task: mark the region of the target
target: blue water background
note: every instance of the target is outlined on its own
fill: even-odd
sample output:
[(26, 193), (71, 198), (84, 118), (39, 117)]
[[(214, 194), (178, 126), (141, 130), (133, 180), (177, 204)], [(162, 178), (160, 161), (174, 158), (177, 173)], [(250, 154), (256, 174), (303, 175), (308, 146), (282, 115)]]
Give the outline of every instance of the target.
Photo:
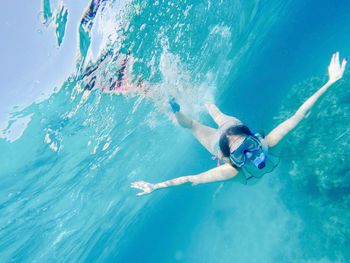
[[(130, 42), (140, 48), (132, 48), (132, 54), (148, 61), (154, 56), (158, 62), (162, 56), (173, 61), (178, 57), (181, 61), (164, 73), (157, 67), (154, 76), (146, 65), (140, 62), (138, 70), (150, 81), (157, 84), (158, 96), (138, 102), (139, 96), (119, 96), (103, 94), (97, 88), (83, 105), (79, 106), (81, 93), (72, 98), (77, 81), (74, 69), (67, 77), (67, 81), (47, 99), (11, 113), (9, 126), (22, 118), (31, 119), (21, 136), (13, 142), (8, 137), (0, 139), (0, 187), (0, 257), (3, 262), (281, 262), (346, 262), (350, 260), (348, 235), (344, 232), (350, 221), (341, 221), (343, 228), (328, 233), (313, 226), (333, 216), (326, 213), (315, 216), (316, 209), (307, 209), (308, 191), (302, 184), (289, 187), (289, 167), (282, 158), (282, 165), (272, 174), (265, 176), (256, 186), (246, 186), (231, 182), (195, 186), (185, 186), (156, 192), (149, 196), (136, 197), (130, 183), (137, 180), (156, 182), (207, 170), (217, 165), (189, 132), (175, 124), (167, 107), (167, 94), (176, 95), (186, 111), (207, 124), (214, 125), (206, 113), (203, 104), (211, 99), (225, 112), (240, 118), (254, 129), (268, 131), (278, 123), (276, 119), (282, 104), (295, 85), (300, 89), (312, 77), (316, 77), (319, 84), (326, 80), (327, 66), (332, 52), (338, 50), (345, 55), (350, 55), (350, 22), (348, 18), (350, 4), (345, 1), (296, 1), (289, 3), (282, 1), (253, 1), (248, 4), (235, 0), (222, 4), (212, 3), (208, 12), (209, 2), (195, 1), (188, 17), (183, 22), (191, 28), (183, 32), (179, 42), (174, 42), (179, 32), (165, 27), (178, 21), (171, 18), (172, 14), (182, 13), (191, 2), (183, 1), (177, 11), (172, 10), (164, 17), (157, 12), (168, 8), (168, 3), (156, 5), (140, 2), (142, 14), (126, 18), (136, 25), (149, 22), (148, 35), (138, 34), (136, 30), (126, 35), (125, 46)], [(337, 213), (338, 218), (349, 218), (348, 192), (346, 188)], [(318, 193), (319, 207), (338, 206)], [(218, 24), (222, 33), (229, 28), (230, 34), (208, 34)], [(341, 85), (346, 87), (350, 83), (347, 74)], [(298, 91), (306, 97), (312, 94), (306, 89)], [(338, 93), (336, 88), (331, 91), (342, 98), (350, 95)], [(160, 23), (149, 21), (149, 17), (159, 17)], [(182, 81), (174, 83), (173, 71)], [(140, 47), (139, 36), (143, 36), (144, 45)], [(185, 75), (191, 75), (189, 84)], [(53, 71), (50, 78), (56, 79)], [(338, 160), (335, 152), (332, 158)]]

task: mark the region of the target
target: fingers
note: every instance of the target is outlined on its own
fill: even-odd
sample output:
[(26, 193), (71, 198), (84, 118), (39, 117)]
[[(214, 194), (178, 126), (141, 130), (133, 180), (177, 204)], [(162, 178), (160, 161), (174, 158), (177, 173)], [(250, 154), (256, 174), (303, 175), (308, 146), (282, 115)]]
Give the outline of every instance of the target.
[(137, 181), (139, 182), (135, 182), (131, 183), (130, 187), (133, 188), (138, 189), (144, 191), (136, 194), (137, 196), (141, 196), (149, 193), (148, 190), (147, 192), (144, 184), (146, 183), (143, 181)]
[(142, 185), (143, 182), (141, 181), (139, 182), (135, 182), (131, 183), (130, 187), (133, 188), (137, 189), (141, 189), (142, 191), (143, 187), (143, 183)]
[(136, 182), (132, 182), (134, 183), (131, 183), (130, 187), (133, 188), (139, 188), (138, 185), (138, 183)]
[(339, 57), (339, 52), (336, 52), (335, 55), (335, 61), (336, 65), (339, 65), (340, 64)]
[(335, 53), (333, 53), (332, 56), (330, 63), (330, 66), (334, 64), (335, 58)]
[(331, 61), (329, 67), (332, 67), (337, 66), (341, 67), (341, 70), (344, 71), (347, 63), (347, 59), (345, 57), (342, 61), (342, 63), (340, 66), (340, 62), (339, 53), (338, 51), (332, 54), (332, 56)]
[(344, 72), (346, 67), (347, 61), (347, 59), (345, 58), (342, 60), (341, 71)]
[[(137, 184), (137, 182), (131, 184), (131, 188), (139, 189), (140, 190), (144, 191), (143, 187)], [(137, 196), (141, 196), (147, 193), (145, 192), (141, 192), (136, 194)]]
[(332, 55), (332, 57), (331, 61), (328, 67), (329, 82), (333, 83), (337, 81), (343, 77), (343, 74), (345, 70), (347, 62), (347, 59), (345, 58), (341, 61), (341, 65), (340, 62), (340, 56), (338, 51)]
[(132, 181), (131, 186), (140, 186), (146, 184), (146, 182), (144, 181), (136, 181), (138, 182), (133, 182)]
[(141, 189), (143, 188), (137, 185), (132, 185), (129, 187), (136, 189)]

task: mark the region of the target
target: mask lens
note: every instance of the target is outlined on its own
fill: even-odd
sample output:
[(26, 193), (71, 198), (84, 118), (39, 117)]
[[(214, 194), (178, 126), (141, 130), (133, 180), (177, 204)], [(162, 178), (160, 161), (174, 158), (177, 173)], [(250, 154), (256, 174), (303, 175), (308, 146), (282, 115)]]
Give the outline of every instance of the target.
[(232, 159), (236, 162), (240, 163), (242, 162), (244, 163), (246, 158), (243, 152), (236, 150), (235, 151), (231, 153), (230, 158), (232, 157)]
[[(241, 167), (246, 163), (246, 159), (249, 158), (254, 158), (255, 154), (254, 152), (260, 149), (261, 148), (260, 144), (258, 140), (250, 136), (249, 135), (243, 142), (235, 151), (231, 152), (230, 157), (230, 159), (236, 166)], [(256, 165), (263, 166), (263, 164), (260, 164), (259, 158), (255, 158), (254, 163), (257, 162)]]
[(259, 142), (254, 139), (255, 138), (249, 137), (244, 141), (243, 145), (244, 143), (244, 151), (247, 152), (252, 152), (257, 150), (261, 147), (260, 146)]

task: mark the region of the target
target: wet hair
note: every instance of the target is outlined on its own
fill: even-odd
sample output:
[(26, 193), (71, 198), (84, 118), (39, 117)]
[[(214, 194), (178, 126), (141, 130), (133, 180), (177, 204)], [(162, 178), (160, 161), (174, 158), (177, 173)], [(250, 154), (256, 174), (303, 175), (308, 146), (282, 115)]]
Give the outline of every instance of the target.
[(229, 157), (230, 155), (229, 139), (228, 136), (233, 135), (250, 136), (254, 136), (254, 134), (250, 131), (248, 127), (244, 125), (234, 125), (236, 126), (231, 126), (231, 127), (227, 129), (225, 133), (221, 135), (219, 142), (219, 146), (221, 151), (225, 157)]

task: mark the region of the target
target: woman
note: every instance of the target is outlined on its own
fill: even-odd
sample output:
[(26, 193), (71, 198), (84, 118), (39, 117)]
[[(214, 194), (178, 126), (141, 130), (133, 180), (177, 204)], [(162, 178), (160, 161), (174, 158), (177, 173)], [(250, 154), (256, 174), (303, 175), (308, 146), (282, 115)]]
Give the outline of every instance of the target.
[(154, 184), (142, 181), (132, 183), (130, 187), (142, 190), (138, 195), (148, 194), (158, 189), (189, 183), (193, 185), (208, 183), (236, 178), (240, 170), (247, 170), (247, 180), (253, 177), (259, 178), (262, 174), (270, 171), (267, 164), (270, 160), (270, 156), (268, 156), (268, 149), (276, 146), (306, 115), (311, 108), (327, 89), (338, 80), (342, 78), (346, 66), (347, 60), (344, 58), (340, 66), (338, 51), (332, 57), (328, 70), (329, 78), (328, 82), (303, 103), (293, 116), (277, 126), (264, 138), (259, 134), (254, 134), (238, 119), (224, 114), (213, 104), (207, 106), (208, 112), (220, 128), (216, 129), (205, 126), (198, 122), (190, 119), (180, 111), (180, 107), (173, 98), (170, 102), (170, 104), (178, 122), (182, 127), (190, 129), (199, 142), (212, 154), (217, 156), (224, 164), (220, 166), (196, 175), (178, 177), (174, 179)]

